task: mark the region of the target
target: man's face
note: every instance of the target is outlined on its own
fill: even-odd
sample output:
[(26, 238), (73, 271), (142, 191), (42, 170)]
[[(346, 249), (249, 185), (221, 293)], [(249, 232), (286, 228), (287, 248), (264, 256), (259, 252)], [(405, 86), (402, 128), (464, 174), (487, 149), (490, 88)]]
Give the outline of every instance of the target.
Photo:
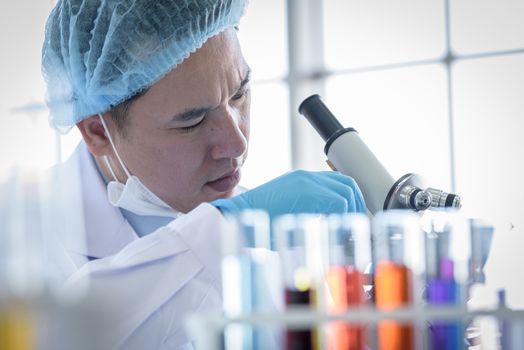
[(115, 145), (130, 173), (136, 176), (155, 194), (179, 212), (187, 212), (204, 202), (232, 196), (240, 178), (240, 170), (246, 157), (248, 148), (250, 99), (249, 84), (249, 69), (242, 55), (235, 31), (230, 28), (207, 41), (203, 46), (149, 89), (146, 94), (136, 100), (128, 110), (127, 128), (124, 135), (114, 132)]

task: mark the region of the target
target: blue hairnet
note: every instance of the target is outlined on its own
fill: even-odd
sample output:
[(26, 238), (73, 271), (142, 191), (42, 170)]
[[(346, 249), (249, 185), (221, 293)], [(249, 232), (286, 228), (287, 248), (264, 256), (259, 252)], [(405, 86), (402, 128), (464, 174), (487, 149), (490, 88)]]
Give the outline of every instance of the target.
[(105, 112), (154, 83), (204, 44), (206, 40), (227, 28), (238, 24), (247, 4), (247, 0), (60, 0), (50, 14), (46, 25), (42, 56), (42, 71), (48, 87), (47, 103), (50, 111), (49, 119), (51, 126), (62, 132), (67, 132), (78, 122), (89, 116)]

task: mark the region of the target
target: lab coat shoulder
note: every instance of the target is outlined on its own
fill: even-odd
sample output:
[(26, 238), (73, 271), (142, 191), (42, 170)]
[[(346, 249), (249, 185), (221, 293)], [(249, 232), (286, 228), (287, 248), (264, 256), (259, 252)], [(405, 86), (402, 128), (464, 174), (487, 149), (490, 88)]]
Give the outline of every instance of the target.
[(110, 304), (109, 317), (113, 318), (115, 345), (126, 349), (163, 348), (168, 349), (177, 348), (189, 342), (190, 338), (185, 331), (184, 326), (186, 319), (191, 313), (221, 309), (220, 246), (220, 230), (225, 220), (220, 212), (212, 205), (204, 203), (185, 215), (152, 233), (132, 242), (115, 255), (89, 262), (69, 279), (68, 286), (73, 288), (88, 281), (92, 294), (103, 296), (105, 304)]

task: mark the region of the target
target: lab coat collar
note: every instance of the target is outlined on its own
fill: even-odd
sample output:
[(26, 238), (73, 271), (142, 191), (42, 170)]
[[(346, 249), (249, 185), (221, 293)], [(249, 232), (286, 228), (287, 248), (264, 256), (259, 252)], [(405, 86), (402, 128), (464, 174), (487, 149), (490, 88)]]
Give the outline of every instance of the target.
[(78, 280), (87, 276), (96, 277), (99, 273), (106, 274), (109, 272), (128, 271), (134, 268), (138, 268), (143, 265), (182, 253), (190, 249), (177, 235), (173, 234), (169, 226), (165, 226), (160, 228), (153, 233), (143, 237), (140, 241), (128, 245), (116, 254), (105, 259), (96, 260), (84, 265), (73, 277), (69, 279), (68, 283), (73, 283)]
[(120, 210), (109, 203), (107, 196), (107, 191), (106, 186), (97, 168), (93, 158), (83, 141), (79, 146), (83, 195), (85, 217), (90, 219), (90, 222), (86, 222), (86, 255), (91, 257), (100, 258), (115, 254), (131, 242), (138, 239), (138, 235), (124, 218)]

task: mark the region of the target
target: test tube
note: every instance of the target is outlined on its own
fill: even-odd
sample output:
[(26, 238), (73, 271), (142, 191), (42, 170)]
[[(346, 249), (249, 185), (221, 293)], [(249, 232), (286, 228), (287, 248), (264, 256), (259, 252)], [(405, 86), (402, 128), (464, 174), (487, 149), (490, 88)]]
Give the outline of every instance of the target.
[[(326, 296), (328, 300), (328, 311), (338, 313), (346, 312), (352, 308), (362, 306), (366, 303), (364, 288), (363, 273), (371, 260), (371, 246), (368, 217), (362, 214), (351, 213), (353, 214), (333, 214), (328, 217), (328, 241), (329, 267), (326, 273), (326, 282), (328, 289)], [(365, 348), (366, 339), (365, 335), (366, 331), (364, 325), (348, 324), (344, 322), (332, 322), (328, 327), (327, 348), (335, 350), (360, 350)]]
[[(273, 263), (277, 256), (269, 250), (269, 216), (262, 210), (246, 210), (235, 216), (229, 216), (222, 229), (223, 236), (222, 250), (223, 254), (222, 265), (223, 303), (224, 314), (228, 317), (232, 317), (268, 311), (275, 307), (277, 301), (273, 300), (270, 291), (274, 287), (269, 285), (268, 272), (269, 265)], [(275, 346), (276, 334), (265, 328), (256, 328), (246, 325), (232, 325), (227, 327), (224, 333), (225, 349), (247, 348), (252, 349), (263, 349)]]
[(45, 285), (44, 279), (43, 238), (41, 226), (41, 216), (38, 189), (37, 173), (13, 168), (9, 180), (4, 186), (4, 190), (0, 195), (0, 349), (11, 350), (35, 349), (38, 345), (38, 318), (35, 300), (43, 293)]
[[(299, 306), (314, 307), (318, 306), (317, 300), (323, 300), (321, 285), (324, 274), (327, 254), (323, 250), (324, 245), (322, 239), (328, 233), (322, 216), (303, 214), (301, 215), (285, 215), (275, 219), (274, 228), (277, 249), (281, 258), (282, 274), (284, 285), (285, 304), (287, 309)], [(319, 347), (321, 334), (317, 330), (305, 329), (287, 329), (283, 347), (288, 350), (295, 349), (315, 349)]]
[[(483, 220), (474, 218), (470, 218), (468, 221), (469, 226), (468, 245), (469, 248), (467, 258), (468, 258), (467, 279), (467, 289), (465, 292), (469, 295), (470, 290), (474, 285), (485, 284), (485, 278), (484, 267), (488, 257), (491, 245), (491, 242), (495, 228), (491, 225)], [(467, 331), (468, 341), (471, 344), (478, 344), (485, 348), (496, 348), (497, 321), (490, 317), (476, 317), (468, 327)]]
[(471, 256), (470, 263), (470, 283), (484, 283), (485, 281), (484, 266), (488, 257), (491, 245), (491, 241), (495, 227), (479, 219), (469, 219), (470, 226)]
[[(424, 243), (423, 236), (418, 223), (418, 216), (412, 213), (391, 210), (377, 214), (372, 222), (373, 248), (375, 271), (375, 302), (378, 310), (388, 310), (408, 306), (413, 303), (419, 284), (417, 283), (424, 270)], [(380, 350), (410, 350), (415, 348), (414, 325), (392, 321), (382, 321), (377, 325), (378, 337), (378, 345)]]
[[(499, 345), (502, 350), (516, 350), (522, 348), (522, 344), (524, 344), (524, 319), (515, 317), (502, 320), (499, 322), (500, 332), (500, 338)], [(506, 304), (506, 290), (498, 290), (498, 297), (499, 303), (498, 307), (503, 310), (508, 308)]]
[[(105, 327), (110, 308), (106, 306), (107, 294), (102, 298), (89, 288), (89, 278), (71, 284), (65, 282), (70, 270), (56, 268), (57, 264), (64, 266), (71, 261), (71, 257), (64, 245), (83, 251), (85, 244), (84, 218), (79, 181), (80, 177), (69, 177), (65, 180), (63, 172), (55, 169), (42, 173), (34, 169), (14, 169), (0, 196), (0, 349), (4, 350), (43, 349), (60, 350), (64, 349), (111, 348), (112, 338)], [(62, 213), (63, 220), (56, 223), (57, 213)], [(68, 175), (73, 170), (78, 172), (80, 169), (68, 167)]]
[[(453, 306), (459, 306), (465, 302), (464, 292), (468, 279), (468, 263), (470, 247), (468, 228), (468, 222), (455, 213), (449, 212), (434, 213), (430, 221), (426, 241), (426, 296), (428, 304), (436, 306), (442, 305)], [(453, 350), (462, 348), (464, 331), (460, 321), (430, 321), (429, 334), (430, 349), (448, 349)]]

